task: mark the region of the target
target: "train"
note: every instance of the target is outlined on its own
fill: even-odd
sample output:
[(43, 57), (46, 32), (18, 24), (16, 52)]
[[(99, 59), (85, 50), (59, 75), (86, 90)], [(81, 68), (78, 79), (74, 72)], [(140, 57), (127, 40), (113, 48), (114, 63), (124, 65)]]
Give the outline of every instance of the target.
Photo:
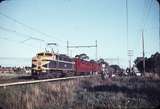
[(98, 63), (95, 61), (90, 61), (78, 58), (78, 57), (73, 58), (68, 56), (64, 54), (60, 54), (52, 52), (39, 52), (41, 53), (37, 53), (32, 59), (32, 68), (31, 75), (32, 77), (37, 79), (48, 78), (60, 77), (73, 76), (85, 75), (96, 74), (101, 74), (103, 70), (102, 69), (102, 64)]

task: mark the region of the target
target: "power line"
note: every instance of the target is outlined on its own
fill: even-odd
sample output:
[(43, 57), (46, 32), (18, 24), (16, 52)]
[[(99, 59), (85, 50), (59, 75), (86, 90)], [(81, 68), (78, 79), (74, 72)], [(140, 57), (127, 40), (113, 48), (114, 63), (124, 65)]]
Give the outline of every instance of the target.
[(21, 43), (25, 43), (24, 42), (32, 39), (35, 40), (45, 42), (45, 40), (31, 36), (27, 34), (21, 33), (14, 30), (10, 29), (0, 26), (0, 29), (5, 31), (14, 33), (18, 35), (19, 37), (19, 34), (21, 38), (21, 36), (24, 37), (29, 37), (23, 41), (21, 41)]
[(11, 32), (18, 35), (19, 36), (20, 35), (22, 37), (31, 37), (25, 34), (20, 33), (14, 30), (10, 29), (0, 26), (0, 29), (7, 32)]
[[(0, 29), (4, 31), (14, 33), (15, 34), (20, 37), (22, 36), (26, 38), (27, 39), (23, 39), (25, 40), (18, 42), (17, 40), (16, 43), (20, 43), (31, 47), (33, 46), (25, 43), (26, 42), (30, 40), (34, 40), (45, 43), (46, 45), (47, 42), (45, 40), (35, 37), (32, 36), (27, 34), (21, 33), (11, 29), (0, 26)], [(5, 37), (0, 37), (0, 39), (7, 40), (8, 41), (12, 41), (13, 43), (13, 40), (11, 40)], [(65, 45), (64, 47), (66, 47)], [(19, 35), (20, 35), (21, 36), (19, 36)]]
[(5, 37), (1, 37), (0, 35), (0, 39), (6, 40), (10, 40), (9, 39)]
[[(1, 15), (13, 21), (14, 22), (21, 25), (20, 25), (38, 33), (44, 36), (49, 37), (49, 38), (53, 38), (51, 35), (49, 35), (37, 29), (32, 27), (17, 20), (15, 18), (13, 18), (1, 12), (0, 12), (0, 15)], [(60, 40), (60, 41), (63, 41), (63, 40)], [(55, 37), (54, 37), (55, 38)]]
[(21, 43), (17, 41), (13, 40), (10, 39), (6, 37), (1, 37), (0, 35), (0, 39), (12, 42), (25, 45), (29, 47), (33, 48), (33, 46), (29, 44)]
[(0, 57), (0, 60), (31, 60), (31, 57)]

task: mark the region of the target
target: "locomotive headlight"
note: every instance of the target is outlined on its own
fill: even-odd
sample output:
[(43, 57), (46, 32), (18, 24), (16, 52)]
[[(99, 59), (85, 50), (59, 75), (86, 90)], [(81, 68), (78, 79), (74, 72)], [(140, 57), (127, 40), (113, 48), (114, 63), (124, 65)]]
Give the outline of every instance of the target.
[(42, 72), (46, 72), (46, 70), (42, 70)]
[(41, 68), (39, 65), (38, 67), (39, 71)]

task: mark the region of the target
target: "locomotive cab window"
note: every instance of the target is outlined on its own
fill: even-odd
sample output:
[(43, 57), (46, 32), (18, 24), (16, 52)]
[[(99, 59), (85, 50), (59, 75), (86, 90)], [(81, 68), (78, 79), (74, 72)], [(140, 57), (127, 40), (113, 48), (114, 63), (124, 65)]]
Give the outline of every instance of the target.
[(38, 60), (32, 60), (32, 62), (36, 62)]
[(52, 56), (52, 54), (50, 53), (45, 53), (45, 56)]
[(38, 53), (37, 56), (43, 56), (45, 54), (43, 53)]

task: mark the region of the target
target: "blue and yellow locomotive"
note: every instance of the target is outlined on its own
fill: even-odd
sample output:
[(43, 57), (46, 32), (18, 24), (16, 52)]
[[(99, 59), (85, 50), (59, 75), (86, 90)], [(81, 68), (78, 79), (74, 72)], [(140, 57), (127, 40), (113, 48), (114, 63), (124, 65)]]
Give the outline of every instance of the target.
[(73, 59), (63, 54), (59, 54), (46, 52), (40, 52), (42, 53), (38, 53), (35, 57), (32, 58), (32, 76), (35, 78), (45, 78), (60, 77), (68, 75), (73, 75), (74, 71), (74, 64), (75, 64)]

